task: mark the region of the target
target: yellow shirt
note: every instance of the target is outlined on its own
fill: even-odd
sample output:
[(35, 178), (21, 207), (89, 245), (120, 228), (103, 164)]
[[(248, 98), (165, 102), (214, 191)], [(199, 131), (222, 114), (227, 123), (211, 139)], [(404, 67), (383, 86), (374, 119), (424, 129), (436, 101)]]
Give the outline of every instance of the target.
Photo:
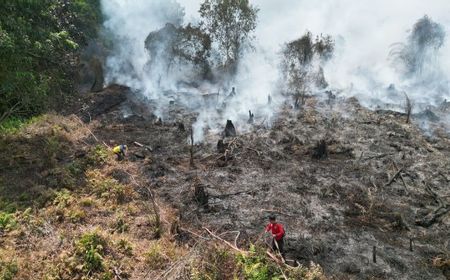
[(119, 146), (121, 145), (117, 146), (113, 148), (113, 152), (116, 154), (121, 153), (121, 146)]

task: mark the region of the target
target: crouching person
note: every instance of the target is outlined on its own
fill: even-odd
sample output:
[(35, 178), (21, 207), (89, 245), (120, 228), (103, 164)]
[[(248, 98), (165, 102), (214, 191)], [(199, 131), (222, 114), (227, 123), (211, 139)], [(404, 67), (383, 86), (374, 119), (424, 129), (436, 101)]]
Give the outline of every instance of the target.
[(122, 161), (125, 158), (127, 149), (127, 145), (117, 145), (119, 146), (115, 146), (113, 149), (114, 154), (116, 154), (117, 158), (118, 161)]

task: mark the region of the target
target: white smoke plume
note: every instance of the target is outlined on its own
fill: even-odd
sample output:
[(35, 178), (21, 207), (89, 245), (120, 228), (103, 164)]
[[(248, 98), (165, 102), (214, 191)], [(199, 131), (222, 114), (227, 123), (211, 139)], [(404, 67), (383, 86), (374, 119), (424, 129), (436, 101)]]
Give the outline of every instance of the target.
[[(196, 135), (201, 141), (205, 127), (215, 128), (212, 119), (219, 120), (223, 126), (227, 119), (231, 119), (239, 126), (245, 127), (245, 123), (248, 118), (248, 110), (252, 110), (257, 118), (269, 117), (274, 113), (275, 107), (283, 102), (279, 84), (280, 74), (278, 68), (281, 49), (285, 43), (301, 37), (307, 30), (315, 34), (329, 34), (335, 39), (336, 47), (334, 58), (328, 63), (324, 70), (330, 88), (338, 90), (344, 95), (358, 97), (362, 104), (371, 107), (388, 103), (400, 110), (405, 99), (394, 96), (387, 88), (391, 85), (391, 90), (406, 91), (414, 103), (422, 106), (437, 105), (445, 99), (450, 99), (450, 2), (446, 0), (399, 0), (395, 1), (381, 0), (324, 0), (320, 1), (304, 0), (255, 0), (250, 2), (259, 8), (257, 28), (255, 32), (255, 52), (248, 52), (240, 64), (238, 75), (225, 86), (208, 85), (203, 90), (209, 93), (215, 92), (228, 93), (232, 86), (236, 87), (237, 97), (229, 107), (220, 115), (211, 117), (211, 110), (203, 108), (195, 126)], [(107, 63), (109, 81), (119, 82), (140, 90), (150, 97), (159, 98), (161, 94), (157, 91), (155, 78), (147, 75), (145, 66), (149, 58), (144, 47), (144, 41), (150, 32), (160, 29), (168, 22), (178, 25), (199, 22), (198, 10), (202, 0), (102, 0), (103, 11), (107, 19), (104, 25), (108, 33), (113, 35), (115, 47)], [(446, 35), (443, 46), (435, 52), (430, 73), (439, 73), (439, 75), (430, 75), (419, 83), (413, 79), (404, 79), (389, 54), (396, 43), (407, 43), (408, 37), (414, 24), (427, 14), (433, 21), (441, 25)], [(269, 93), (273, 97), (273, 107), (266, 106)], [(166, 101), (161, 101), (163, 107)]]

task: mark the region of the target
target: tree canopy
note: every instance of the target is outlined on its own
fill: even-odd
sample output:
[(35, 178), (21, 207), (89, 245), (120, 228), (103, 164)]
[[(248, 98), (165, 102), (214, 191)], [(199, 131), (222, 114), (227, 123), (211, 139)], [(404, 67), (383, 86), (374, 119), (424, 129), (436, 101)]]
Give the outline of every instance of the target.
[(2, 8), (0, 14), (0, 122), (10, 116), (29, 117), (46, 109), (50, 106), (49, 101), (50, 97), (60, 96), (64, 92), (70, 92), (72, 88), (72, 82), (69, 78), (76, 60), (76, 52), (80, 44), (86, 43), (88, 39), (96, 34), (98, 24), (101, 20), (101, 14), (99, 8), (99, 0), (81, 0), (67, 1), (59, 0), (37, 1), (33, 0), (15, 1), (2, 1)]
[[(318, 87), (326, 87), (327, 85), (323, 72), (322, 64), (329, 60), (332, 56), (334, 51), (334, 42), (330, 36), (317, 36), (314, 40), (311, 32), (305, 32), (307, 33), (300, 38), (287, 43), (282, 50), (282, 61), (281, 65), (282, 71), (287, 78), (286, 84), (287, 90), (293, 94), (295, 98), (295, 102), (297, 107), (300, 97), (304, 97), (310, 86), (314, 85)], [(318, 66), (312, 64), (315, 59), (318, 61)]]
[(245, 46), (250, 46), (252, 32), (256, 29), (258, 9), (250, 4), (248, 0), (206, 0), (201, 5), (199, 11), (202, 19), (201, 24), (201, 28), (212, 37), (213, 42), (217, 43), (218, 49), (221, 59), (221, 64), (226, 67), (235, 66), (239, 59)]

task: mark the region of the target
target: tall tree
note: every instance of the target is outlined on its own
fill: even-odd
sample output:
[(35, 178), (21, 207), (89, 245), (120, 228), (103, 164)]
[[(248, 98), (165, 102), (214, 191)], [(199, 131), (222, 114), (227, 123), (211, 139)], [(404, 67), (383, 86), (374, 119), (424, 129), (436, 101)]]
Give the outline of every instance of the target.
[(199, 11), (202, 19), (201, 24), (202, 29), (206, 31), (211, 37), (213, 42), (217, 43), (219, 53), (221, 57), (221, 65), (227, 68), (230, 67), (234, 70), (245, 46), (251, 46), (251, 35), (256, 27), (258, 9), (249, 3), (249, 0), (206, 0), (201, 5)]
[[(317, 36), (315, 40), (313, 40), (313, 36), (311, 32), (308, 32), (299, 39), (287, 43), (282, 50), (282, 61), (281, 65), (283, 73), (286, 77), (286, 85), (288, 90), (293, 94), (295, 105), (297, 107), (304, 103), (306, 94), (310, 89), (311, 84), (317, 86), (315, 87), (323, 88), (327, 86), (323, 72), (322, 64), (329, 60), (332, 57), (334, 49), (334, 42), (330, 36)], [(313, 63), (314, 59), (320, 62), (318, 66)]]

